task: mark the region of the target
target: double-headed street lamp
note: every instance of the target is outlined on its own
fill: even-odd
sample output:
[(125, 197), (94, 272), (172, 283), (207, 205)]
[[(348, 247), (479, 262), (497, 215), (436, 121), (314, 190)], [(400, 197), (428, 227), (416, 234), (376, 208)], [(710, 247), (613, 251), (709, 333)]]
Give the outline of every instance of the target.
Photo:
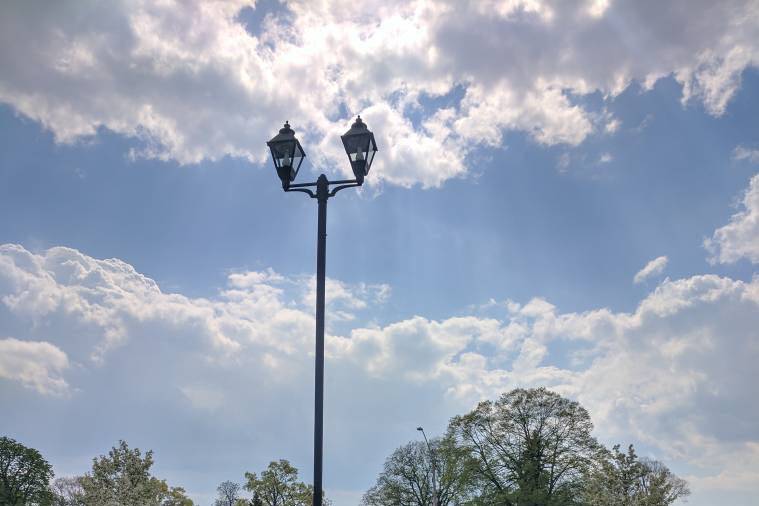
[(339, 191), (346, 188), (361, 186), (371, 166), (377, 147), (373, 134), (358, 116), (352, 126), (341, 138), (355, 177), (353, 180), (339, 180), (330, 182), (324, 174), (320, 175), (316, 182), (292, 184), (306, 155), (288, 122), (284, 126), (268, 143), (277, 173), (286, 192), (302, 192), (318, 200), (317, 267), (315, 373), (314, 467), (314, 485), (313, 506), (322, 506), (323, 413), (324, 351), (325, 291), (326, 223), (327, 200)]
[(431, 461), (432, 473), (432, 483), (433, 487), (432, 502), (432, 506), (438, 506), (438, 495), (436, 477), (436, 465), (435, 456), (430, 445), (425, 433), (423, 427), (419, 426), (421, 427), (417, 427), (417, 431), (419, 431), (423, 434), (428, 450), (429, 456)]

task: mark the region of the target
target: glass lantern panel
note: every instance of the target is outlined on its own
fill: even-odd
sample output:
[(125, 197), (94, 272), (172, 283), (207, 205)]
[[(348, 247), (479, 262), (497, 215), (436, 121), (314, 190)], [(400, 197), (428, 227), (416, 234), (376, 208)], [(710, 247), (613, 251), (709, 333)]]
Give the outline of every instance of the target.
[(278, 166), (293, 166), (293, 161), (295, 146), (295, 142), (291, 141), (283, 141), (285, 142), (278, 143), (272, 146), (272, 150), (275, 160)]
[(374, 157), (376, 152), (375, 150), (370, 150), (367, 155), (367, 159), (366, 172), (368, 172), (371, 166)]
[(305, 155), (302, 149), (298, 143), (294, 143), (293, 149), (292, 162), (292, 167), (297, 169), (300, 165)]
[(346, 147), (351, 161), (357, 161), (366, 160), (368, 148), (368, 136), (360, 135), (358, 136), (354, 136), (345, 144), (350, 144)]

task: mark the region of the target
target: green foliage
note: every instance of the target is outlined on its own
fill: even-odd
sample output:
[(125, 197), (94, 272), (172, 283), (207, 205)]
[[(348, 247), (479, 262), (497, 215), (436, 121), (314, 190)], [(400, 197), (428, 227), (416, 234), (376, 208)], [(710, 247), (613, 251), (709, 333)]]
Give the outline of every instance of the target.
[[(447, 436), (432, 443), (432, 453), (438, 472), (437, 502), (441, 506), (457, 505), (482, 506), (498, 505), (513, 506), (565, 506), (580, 505), (583, 477), (604, 450), (591, 435), (593, 427), (588, 412), (577, 403), (542, 389), (520, 389), (504, 394), (497, 402), (481, 402), (471, 413), (451, 419)], [(398, 449), (388, 458), (376, 484), (364, 495), (363, 502), (365, 506), (426, 506), (432, 503), (431, 456), (424, 443), (419, 441), (410, 443)]]
[(495, 402), (481, 402), (471, 413), (453, 418), (449, 426), (449, 435), (456, 440), (459, 446), (467, 451), (476, 464), (475, 475), (478, 480), (481, 501), (512, 506), (567, 506), (575, 504), (582, 486), (582, 477), (601, 452), (601, 447), (591, 434), (593, 426), (587, 411), (578, 404), (544, 388), (534, 389), (517, 389), (503, 395)]
[[(593, 427), (588, 412), (577, 403), (543, 388), (533, 389), (517, 389), (504, 394), (496, 401), (481, 402), (472, 412), (451, 419), (446, 437), (430, 441), (438, 479), (438, 505), (447, 506), (667, 506), (689, 494), (687, 483), (671, 473), (661, 462), (638, 458), (631, 445), (625, 454), (616, 445), (611, 452), (602, 447), (591, 434)], [(399, 448), (388, 458), (376, 484), (364, 495), (363, 506), (428, 506), (433, 503), (432, 464), (431, 455), (423, 441), (413, 441)]]
[(646, 459), (639, 459), (632, 445), (629, 446), (626, 453), (620, 452), (620, 446), (616, 444), (611, 452), (607, 452), (604, 456), (588, 474), (585, 480), (586, 485), (583, 491), (583, 499), (588, 504), (603, 506), (668, 506), (680, 498), (687, 497), (690, 493), (685, 481), (671, 473), (668, 468), (658, 461)]
[(49, 487), (49, 483), (54, 474), (51, 466), (41, 455), (37, 450), (27, 447), (8, 437), (0, 437), (0, 504), (10, 506), (22, 506), (33, 505), (46, 506), (52, 503), (53, 495)]
[[(259, 477), (256, 473), (245, 472), (246, 482), (245, 489), (253, 493), (253, 501), (264, 506), (310, 506), (313, 501), (313, 487), (298, 481), (298, 470), (286, 460), (272, 461)], [(329, 504), (325, 499), (324, 504)]]
[(424, 441), (413, 441), (399, 448), (386, 460), (384, 468), (375, 485), (363, 496), (363, 504), (367, 506), (429, 506), (432, 502), (434, 491), (432, 475), (433, 459), (435, 464), (438, 506), (460, 504), (471, 497), (473, 490), (472, 472), (474, 467), (467, 454), (457, 447), (451, 438), (430, 440), (431, 453)]
[(180, 487), (173, 487), (169, 488), (165, 481), (162, 481), (162, 491), (163, 501), (160, 506), (195, 506), (192, 500), (186, 496), (186, 492), (184, 488)]
[(92, 471), (79, 479), (82, 491), (82, 505), (87, 506), (192, 506), (192, 502), (181, 487), (169, 488), (166, 482), (153, 477), (150, 472), (153, 462), (153, 451), (147, 451), (144, 456), (138, 448), (130, 449), (125, 441), (120, 441), (118, 446), (111, 449), (108, 455), (93, 459)]

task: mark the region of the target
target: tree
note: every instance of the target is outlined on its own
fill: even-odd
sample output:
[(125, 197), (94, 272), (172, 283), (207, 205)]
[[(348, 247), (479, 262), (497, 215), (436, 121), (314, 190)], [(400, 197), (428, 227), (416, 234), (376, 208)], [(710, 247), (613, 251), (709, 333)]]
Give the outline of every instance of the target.
[(620, 452), (620, 445), (615, 445), (612, 451), (606, 453), (585, 479), (584, 500), (587, 504), (602, 506), (668, 506), (680, 498), (687, 497), (690, 493), (685, 481), (671, 473), (668, 468), (658, 461), (647, 459), (639, 459), (632, 445), (629, 446), (626, 453)]
[(215, 502), (215, 506), (234, 506), (238, 500), (239, 496), (240, 486), (239, 484), (231, 481), (224, 481), (217, 487), (218, 497)]
[(173, 487), (169, 488), (165, 481), (162, 481), (162, 491), (163, 501), (160, 506), (195, 506), (192, 500), (186, 496), (186, 492), (184, 488), (180, 487)]
[(153, 464), (152, 451), (146, 452), (144, 458), (138, 448), (130, 449), (125, 441), (120, 441), (118, 446), (111, 449), (108, 455), (93, 459), (92, 471), (81, 478), (81, 484), (84, 494), (84, 505), (92, 506), (160, 506), (166, 494), (166, 484), (150, 475), (150, 468)]
[(690, 490), (686, 481), (673, 474), (664, 464), (658, 461), (644, 458), (640, 460), (644, 470), (644, 472), (641, 478), (641, 504), (645, 506), (665, 506), (673, 503), (680, 498), (684, 498), (690, 495)]
[(482, 401), (471, 413), (453, 418), (449, 426), (449, 434), (461, 448), (467, 451), (476, 464), (475, 473), (478, 478), (480, 490), (479, 502), (483, 504), (501, 504), (505, 506), (544, 506), (577, 504), (582, 488), (582, 479), (602, 448), (591, 434), (593, 426), (588, 413), (581, 405), (542, 388), (536, 389), (517, 389), (502, 395), (496, 402)]
[(386, 460), (383, 471), (378, 478), (377, 483), (363, 496), (363, 504), (367, 506), (428, 506), (433, 503), (432, 458), (434, 458), (437, 476), (437, 493), (439, 506), (460, 504), (469, 498), (473, 491), (472, 472), (473, 466), (468, 453), (456, 447), (455, 442), (450, 437), (442, 439), (437, 438), (430, 441), (432, 456), (424, 441), (413, 441), (395, 450)]
[(81, 483), (82, 477), (75, 476), (73, 477), (62, 477), (55, 480), (52, 487), (54, 496), (53, 503), (54, 506), (84, 506), (84, 492)]
[(51, 504), (53, 496), (48, 484), (54, 475), (52, 467), (41, 455), (37, 450), (27, 447), (8, 437), (0, 437), (0, 504), (11, 506), (46, 505)]
[[(286, 460), (279, 460), (268, 465), (267, 469), (262, 472), (260, 478), (254, 473), (245, 472), (246, 482), (245, 489), (253, 493), (254, 499), (264, 506), (311, 506), (313, 496), (313, 488), (298, 480), (298, 470)], [(325, 499), (324, 504), (330, 504)]]

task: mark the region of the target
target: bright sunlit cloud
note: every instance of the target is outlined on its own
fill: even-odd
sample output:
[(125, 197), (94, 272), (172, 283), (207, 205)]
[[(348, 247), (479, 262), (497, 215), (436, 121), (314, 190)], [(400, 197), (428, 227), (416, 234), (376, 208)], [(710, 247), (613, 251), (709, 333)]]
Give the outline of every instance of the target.
[[(367, 2), (356, 12), (353, 2), (289, 2), (265, 16), (255, 32), (247, 31), (240, 16), (243, 8), (258, 9), (249, 2), (150, 2), (40, 6), (33, 2), (6, 4), (0, 27), (0, 62), (5, 70), (0, 78), (0, 100), (48, 128), (59, 142), (70, 143), (93, 136), (102, 127), (140, 140), (141, 146), (129, 155), (192, 163), (232, 156), (260, 163), (265, 159), (264, 142), (286, 118), (311, 142), (311, 158), (319, 166), (343, 166), (341, 149), (333, 140), (349, 126), (351, 115), (361, 113), (382, 136), (374, 178), (396, 185), (434, 187), (471, 172), (465, 157), (479, 145), (499, 145), (506, 131), (526, 132), (538, 144), (576, 146), (591, 136), (617, 131), (620, 120), (593, 111), (575, 98), (595, 93), (614, 98), (635, 81), (650, 89), (661, 78), (673, 75), (682, 86), (682, 103), (701, 103), (711, 115), (721, 115), (740, 86), (741, 71), (758, 62), (759, 11), (753, 1), (733, 1), (729, 7), (708, 2), (672, 1), (664, 9), (638, 2), (495, 2), (483, 0), (461, 4), (440, 0), (405, 2)], [(456, 91), (463, 90), (463, 97), (446, 105), (427, 105)]]

